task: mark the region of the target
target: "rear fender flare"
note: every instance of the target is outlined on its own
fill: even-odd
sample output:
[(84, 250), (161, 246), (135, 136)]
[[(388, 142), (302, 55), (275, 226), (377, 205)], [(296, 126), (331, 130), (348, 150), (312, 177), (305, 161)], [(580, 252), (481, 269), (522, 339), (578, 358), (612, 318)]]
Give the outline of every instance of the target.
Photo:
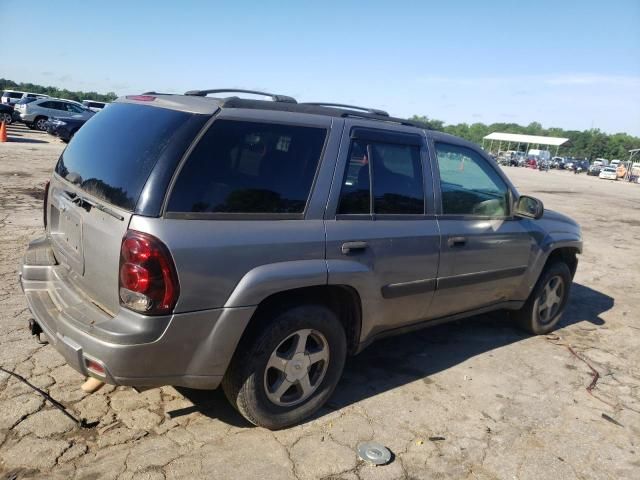
[(257, 305), (269, 296), (283, 291), (312, 286), (324, 285), (328, 284), (328, 274), (327, 265), (324, 259), (317, 260), (305, 260), (282, 262), (259, 266), (248, 272), (239, 282), (225, 303), (224, 307), (240, 307)]

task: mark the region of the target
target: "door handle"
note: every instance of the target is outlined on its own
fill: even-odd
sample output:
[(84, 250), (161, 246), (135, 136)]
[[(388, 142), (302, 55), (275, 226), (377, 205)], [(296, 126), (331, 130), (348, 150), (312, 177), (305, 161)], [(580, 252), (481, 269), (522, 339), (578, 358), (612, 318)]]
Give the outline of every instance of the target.
[(355, 241), (351, 242), (347, 242), (343, 243), (341, 248), (342, 254), (346, 255), (355, 251), (360, 251), (365, 250), (368, 246), (366, 242), (362, 241)]
[(448, 246), (451, 247), (461, 247), (465, 246), (467, 241), (466, 237), (458, 236), (454, 237), (449, 237), (448, 240)]

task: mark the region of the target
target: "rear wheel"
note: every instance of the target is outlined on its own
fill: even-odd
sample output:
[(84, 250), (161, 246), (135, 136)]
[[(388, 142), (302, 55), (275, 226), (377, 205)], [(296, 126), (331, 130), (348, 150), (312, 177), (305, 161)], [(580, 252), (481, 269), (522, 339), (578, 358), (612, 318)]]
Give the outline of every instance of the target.
[(341, 376), (346, 356), (346, 338), (344, 328), (333, 311), (321, 305), (302, 305), (275, 315), (254, 339), (241, 342), (223, 381), (223, 389), (228, 399), (243, 416), (253, 424), (271, 429), (284, 428), (298, 423), (314, 413), (329, 399)]
[(7, 113), (2, 113), (1, 117), (0, 118), (0, 122), (4, 122), (6, 125), (10, 125), (13, 123), (13, 119), (11, 114)]
[(46, 131), (47, 129), (46, 125), (47, 119), (46, 117), (39, 117), (35, 120), (34, 124), (36, 129), (42, 131)]
[(515, 312), (515, 317), (521, 328), (533, 334), (545, 334), (555, 329), (561, 318), (567, 303), (572, 280), (571, 273), (566, 263), (562, 262), (554, 262), (544, 269), (529, 298), (521, 310)]

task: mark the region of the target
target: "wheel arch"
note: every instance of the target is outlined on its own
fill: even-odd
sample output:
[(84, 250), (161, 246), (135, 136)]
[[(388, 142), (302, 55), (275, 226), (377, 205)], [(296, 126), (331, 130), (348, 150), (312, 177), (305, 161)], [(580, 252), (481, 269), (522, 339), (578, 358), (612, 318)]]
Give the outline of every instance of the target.
[(346, 285), (316, 285), (279, 291), (268, 296), (259, 303), (242, 336), (243, 340), (250, 341), (260, 330), (263, 325), (272, 320), (274, 316), (286, 310), (299, 305), (314, 304), (324, 305), (334, 312), (344, 327), (347, 338), (348, 352), (354, 354), (359, 343), (362, 321), (362, 307), (359, 293), (353, 287)]
[(560, 246), (550, 251), (541, 272), (549, 265), (555, 262), (560, 261), (566, 263), (570, 270), (572, 279), (574, 276), (577, 269), (578, 260), (577, 256), (582, 250), (577, 246)]

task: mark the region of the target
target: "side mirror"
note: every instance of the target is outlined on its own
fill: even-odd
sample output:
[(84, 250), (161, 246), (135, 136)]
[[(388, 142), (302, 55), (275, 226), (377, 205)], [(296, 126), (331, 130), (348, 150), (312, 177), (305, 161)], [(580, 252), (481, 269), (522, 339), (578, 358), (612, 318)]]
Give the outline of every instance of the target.
[(519, 197), (515, 210), (514, 214), (517, 216), (531, 218), (535, 219), (539, 219), (543, 216), (544, 210), (544, 206), (542, 201), (533, 197), (523, 195)]

